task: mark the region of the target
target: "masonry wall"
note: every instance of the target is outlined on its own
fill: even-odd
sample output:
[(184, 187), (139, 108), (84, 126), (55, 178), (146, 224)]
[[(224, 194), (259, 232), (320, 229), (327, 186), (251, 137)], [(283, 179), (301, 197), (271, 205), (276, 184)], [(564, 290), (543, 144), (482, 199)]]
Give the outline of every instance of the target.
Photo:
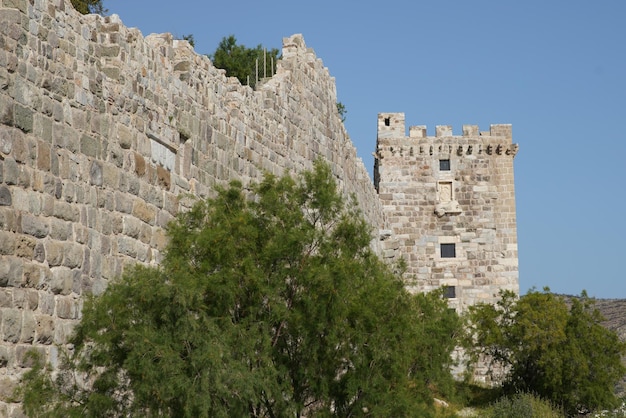
[(30, 365), (24, 354), (34, 347), (54, 364), (57, 360), (56, 344), (65, 342), (79, 317), (84, 294), (100, 294), (110, 280), (120, 275), (126, 266), (134, 263), (157, 264), (167, 240), (162, 228), (180, 211), (192, 204), (187, 195), (207, 197), (214, 186), (236, 178), (246, 183), (268, 172), (279, 175), (309, 169), (316, 158), (328, 160), (344, 193), (356, 195), (363, 212), (373, 226), (382, 225), (382, 211), (376, 193), (337, 112), (335, 81), (299, 34), (283, 40), (283, 59), (277, 63), (277, 73), (255, 91), (216, 69), (206, 57), (196, 54), (186, 41), (173, 40), (170, 34), (143, 36), (138, 30), (125, 27), (118, 17), (80, 16), (63, 0), (0, 0), (0, 416), (17, 414), (16, 405), (6, 403), (22, 370)]
[[(407, 137), (405, 129), (405, 117), (403, 113), (383, 113), (378, 115), (378, 134), (374, 178), (384, 210), (389, 239), (405, 258), (408, 267), (405, 277), (408, 288), (414, 291), (429, 291), (443, 286), (447, 287), (451, 305), (460, 311), (477, 302), (494, 302), (501, 288), (518, 292), (518, 262), (513, 161), (519, 147), (512, 142), (511, 125), (491, 125), (489, 132), (480, 132), (478, 126), (464, 125), (462, 135), (453, 135), (451, 126), (437, 126), (435, 136), (428, 136), (425, 126), (412, 126)], [(452, 245), (454, 256), (445, 258), (445, 253)], [(449, 245), (442, 255), (442, 244)]]

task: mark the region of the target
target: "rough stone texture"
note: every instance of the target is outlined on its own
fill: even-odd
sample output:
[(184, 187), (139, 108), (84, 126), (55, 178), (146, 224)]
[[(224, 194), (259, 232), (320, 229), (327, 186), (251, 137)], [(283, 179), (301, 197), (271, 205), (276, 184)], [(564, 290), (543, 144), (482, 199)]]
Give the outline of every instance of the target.
[[(425, 126), (410, 127), (408, 138), (405, 133), (405, 118), (403, 113), (383, 113), (378, 115), (378, 133), (374, 179), (384, 209), (386, 224), (390, 230), (391, 246), (404, 255), (408, 267), (405, 276), (408, 287), (414, 291), (428, 291), (444, 286), (449, 286), (450, 305), (460, 310), (479, 302), (494, 302), (501, 288), (519, 292), (516, 218), (513, 167), (513, 160), (519, 146), (512, 143), (511, 125), (492, 125), (489, 132), (479, 132), (478, 126), (463, 126), (463, 136), (454, 136), (450, 126), (436, 126), (436, 136), (427, 136)], [(442, 257), (441, 244), (455, 244), (455, 257)]]
[[(187, 42), (175, 40), (170, 34), (144, 36), (136, 29), (126, 28), (117, 16), (80, 15), (64, 0), (0, 0), (0, 263), (0, 416), (20, 416), (19, 405), (6, 403), (21, 374), (29, 365), (24, 354), (33, 347), (54, 364), (57, 358), (56, 344), (65, 344), (81, 314), (83, 295), (101, 293), (109, 282), (134, 263), (158, 264), (167, 241), (163, 229), (178, 212), (187, 210), (194, 201), (187, 196), (210, 197), (215, 185), (224, 185), (234, 178), (246, 183), (260, 179), (264, 171), (278, 175), (310, 169), (318, 157), (329, 162), (341, 190), (355, 196), (367, 221), (382, 233), (371, 246), (389, 260), (403, 254), (409, 263), (407, 282), (415, 290), (429, 290), (441, 285), (457, 286), (459, 297), (452, 301), (459, 308), (479, 300), (490, 300), (497, 288), (517, 289), (517, 258), (512, 161), (515, 149), (511, 142), (509, 126), (494, 125), (490, 134), (482, 137), (472, 127), (464, 137), (447, 136), (452, 132), (444, 128), (436, 138), (425, 137), (425, 132), (412, 128), (410, 138), (405, 138), (403, 114), (389, 114), (391, 126), (384, 126), (385, 115), (379, 117), (376, 181), (379, 196), (342, 123), (336, 107), (337, 100), (334, 79), (299, 34), (284, 39), (282, 55), (275, 75), (253, 90), (213, 66), (207, 57), (196, 54)], [(437, 245), (445, 239), (458, 243), (459, 260), (442, 262), (437, 255)], [(434, 169), (435, 158), (448, 154), (453, 162), (451, 176), (445, 177)], [(451, 198), (437, 201), (437, 185)]]
[(179, 212), (191, 206), (190, 193), (200, 198), (210, 196), (215, 185), (238, 179), (245, 184), (260, 179), (264, 172), (280, 175), (310, 169), (317, 157), (328, 161), (344, 194), (358, 196), (361, 209), (373, 226), (383, 225), (381, 206), (368, 175), (342, 123), (336, 107), (337, 100), (334, 79), (299, 34), (284, 39), (283, 54), (275, 75), (253, 90), (215, 68), (206, 56), (196, 54), (187, 42), (175, 40), (170, 34), (144, 36), (136, 29), (126, 28), (117, 16), (80, 15), (71, 8), (70, 2), (55, 0), (0, 0), (0, 211), (0, 364), (0, 415), (19, 416), (19, 407), (6, 403), (18, 378), (29, 365), (24, 353), (34, 347), (50, 360), (55, 360), (55, 343), (64, 344), (81, 313), (83, 295), (103, 292), (108, 282), (134, 263), (158, 264), (167, 241), (162, 228)]

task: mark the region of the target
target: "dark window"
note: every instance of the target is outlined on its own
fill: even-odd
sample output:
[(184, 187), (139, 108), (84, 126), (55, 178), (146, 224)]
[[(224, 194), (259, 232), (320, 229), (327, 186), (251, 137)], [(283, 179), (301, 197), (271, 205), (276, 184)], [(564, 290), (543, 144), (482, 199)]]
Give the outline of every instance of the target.
[(454, 258), (456, 257), (455, 244), (453, 243), (451, 244), (440, 244), (441, 256), (443, 258)]
[(444, 286), (443, 290), (443, 294), (444, 298), (456, 298), (456, 290), (455, 286)]
[(448, 159), (444, 159), (446, 160), (439, 160), (439, 167), (440, 171), (450, 171), (450, 160)]
[(385, 126), (390, 126), (390, 118), (388, 117), (386, 118), (384, 118), (384, 122)]

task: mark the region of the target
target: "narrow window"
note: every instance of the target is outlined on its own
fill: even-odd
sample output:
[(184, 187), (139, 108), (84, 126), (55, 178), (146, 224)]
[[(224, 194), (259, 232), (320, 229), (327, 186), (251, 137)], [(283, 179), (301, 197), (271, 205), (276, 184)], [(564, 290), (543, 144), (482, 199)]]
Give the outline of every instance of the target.
[(449, 244), (440, 244), (441, 256), (443, 258), (455, 258), (456, 256), (455, 245), (456, 244), (453, 243)]
[(384, 119), (384, 122), (385, 126), (390, 126), (390, 118), (388, 117)]
[(440, 171), (450, 171), (450, 160), (448, 159), (442, 159), (444, 160), (439, 160), (439, 167)]
[(444, 286), (443, 290), (443, 294), (444, 298), (449, 298), (447, 299), (456, 298), (456, 290), (455, 286)]

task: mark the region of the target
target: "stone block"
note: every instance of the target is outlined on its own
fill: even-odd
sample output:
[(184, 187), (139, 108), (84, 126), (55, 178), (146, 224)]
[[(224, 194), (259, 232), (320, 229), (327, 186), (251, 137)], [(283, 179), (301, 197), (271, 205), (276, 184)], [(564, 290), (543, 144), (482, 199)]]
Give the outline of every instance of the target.
[(77, 300), (71, 297), (60, 296), (56, 298), (56, 308), (55, 310), (58, 317), (62, 319), (78, 319), (78, 307)]
[(26, 236), (20, 236), (16, 239), (15, 248), (15, 254), (16, 256), (28, 259), (34, 259), (34, 252), (37, 242), (34, 238)]
[(11, 359), (11, 355), (13, 350), (10, 350), (9, 347), (5, 346), (0, 346), (0, 367), (5, 368), (7, 367)]
[(90, 184), (97, 186), (102, 186), (103, 184), (103, 172), (102, 163), (98, 161), (92, 161), (90, 169)]
[(36, 327), (37, 325), (33, 311), (28, 310), (24, 310), (23, 313), (23, 319), (20, 340), (21, 343), (29, 343), (29, 344), (33, 342), (35, 338)]
[(156, 218), (156, 208), (148, 204), (144, 201), (140, 199), (134, 199), (132, 214), (139, 219), (151, 225), (154, 225)]
[(0, 287), (0, 308), (12, 308), (13, 306), (13, 290), (15, 289), (2, 287), (1, 289)]
[(33, 110), (18, 104), (14, 104), (14, 126), (26, 133), (29, 133), (33, 131)]
[(74, 329), (74, 321), (63, 320), (65, 321), (57, 321), (54, 332), (55, 332), (53, 344), (66, 344), (69, 340), (73, 333)]
[(49, 226), (46, 219), (38, 217), (26, 213), (22, 215), (22, 231), (26, 234), (28, 234), (37, 238), (43, 238), (47, 236), (49, 232)]
[(118, 252), (121, 254), (128, 256), (132, 258), (137, 258), (139, 242), (136, 240), (125, 236), (121, 236), (117, 238), (117, 242)]
[(39, 297), (38, 312), (42, 314), (51, 315), (55, 314), (54, 313), (55, 301), (55, 297), (53, 293), (47, 292), (42, 291), (38, 293)]
[(50, 232), (49, 237), (55, 240), (65, 241), (71, 238), (73, 233), (72, 223), (56, 218), (50, 218)]
[(0, 287), (7, 287), (5, 286), (15, 287), (21, 283), (23, 279), (23, 269), (24, 261), (19, 258), (11, 256), (0, 256)]
[(16, 241), (16, 237), (14, 233), (0, 230), (0, 255), (12, 255), (15, 253)]
[(123, 233), (128, 236), (134, 238), (138, 238), (140, 231), (142, 222), (138, 219), (134, 217), (129, 216), (125, 216), (122, 218), (123, 222)]
[[(19, 381), (16, 377), (8, 376), (0, 376), (0, 401), (9, 403), (13, 400), (15, 391), (18, 387)], [(7, 407), (6, 411), (7, 415), (2, 415), (8, 417), (9, 412)], [(16, 414), (11, 416), (17, 416)]]
[(133, 199), (129, 196), (123, 193), (119, 192), (115, 192), (115, 210), (119, 212), (124, 213), (131, 214), (133, 207)]
[(159, 164), (156, 168), (157, 180), (159, 185), (167, 190), (170, 188), (171, 182), (171, 175), (169, 170), (165, 168), (160, 165)]
[(43, 315), (35, 315), (36, 325), (36, 333), (35, 342), (46, 345), (52, 344), (54, 337), (55, 322), (52, 316), (48, 315)]
[(46, 352), (44, 347), (34, 347), (31, 345), (21, 345), (21, 344), (15, 347), (15, 356), (16, 362), (19, 367), (25, 368), (29, 368), (33, 367), (37, 358), (45, 362), (46, 360)]
[(51, 267), (60, 266), (63, 260), (63, 250), (64, 248), (63, 243), (56, 241), (47, 241), (44, 245), (46, 256), (46, 260)]
[(2, 318), (2, 340), (11, 343), (17, 343), (20, 338), (22, 326), (22, 313), (20, 310), (13, 308), (6, 308), (1, 310)]
[(80, 140), (80, 151), (84, 154), (88, 156), (93, 158), (97, 158), (101, 156), (101, 144), (100, 140), (91, 136), (87, 135), (83, 135)]
[[(14, 126), (14, 116), (13, 99), (7, 96), (3, 95), (0, 98), (0, 124), (8, 126)], [(0, 84), (6, 84), (5, 82)]]
[(132, 145), (133, 141), (133, 135), (131, 130), (127, 126), (120, 124), (117, 125), (118, 142), (121, 148), (126, 149), (130, 149)]
[(11, 157), (6, 157), (3, 162), (3, 178), (4, 182), (8, 185), (13, 185), (17, 184), (17, 180), (19, 176), (20, 172), (20, 168), (15, 160)]
[(21, 281), (19, 284), (19, 286), (39, 289), (48, 282), (50, 277), (51, 277), (49, 269), (47, 266), (34, 263), (26, 261), (23, 266), (23, 272)]
[[(69, 203), (61, 201), (55, 201), (54, 208), (53, 212), (55, 217), (66, 221), (73, 222), (78, 222), (80, 218), (80, 214), (79, 209)], [(67, 193), (69, 190), (66, 190)]]
[(50, 145), (44, 142), (39, 142), (37, 148), (37, 168), (40, 170), (47, 171), (51, 171), (51, 150)]
[[(0, 185), (0, 206), (11, 206), (12, 204), (12, 195), (10, 189), (6, 186), (2, 185), (1, 187)], [(0, 165), (0, 173), (2, 167)]]
[(53, 294), (58, 295), (68, 295), (71, 293), (73, 282), (73, 271), (66, 267), (56, 267), (51, 269), (52, 274), (52, 278), (50, 282), (50, 290)]
[(68, 242), (63, 244), (64, 250), (63, 248), (64, 255), (63, 259), (62, 266), (66, 267), (70, 269), (74, 269), (81, 268), (83, 262), (84, 256), (84, 250), (82, 246), (78, 244)]

